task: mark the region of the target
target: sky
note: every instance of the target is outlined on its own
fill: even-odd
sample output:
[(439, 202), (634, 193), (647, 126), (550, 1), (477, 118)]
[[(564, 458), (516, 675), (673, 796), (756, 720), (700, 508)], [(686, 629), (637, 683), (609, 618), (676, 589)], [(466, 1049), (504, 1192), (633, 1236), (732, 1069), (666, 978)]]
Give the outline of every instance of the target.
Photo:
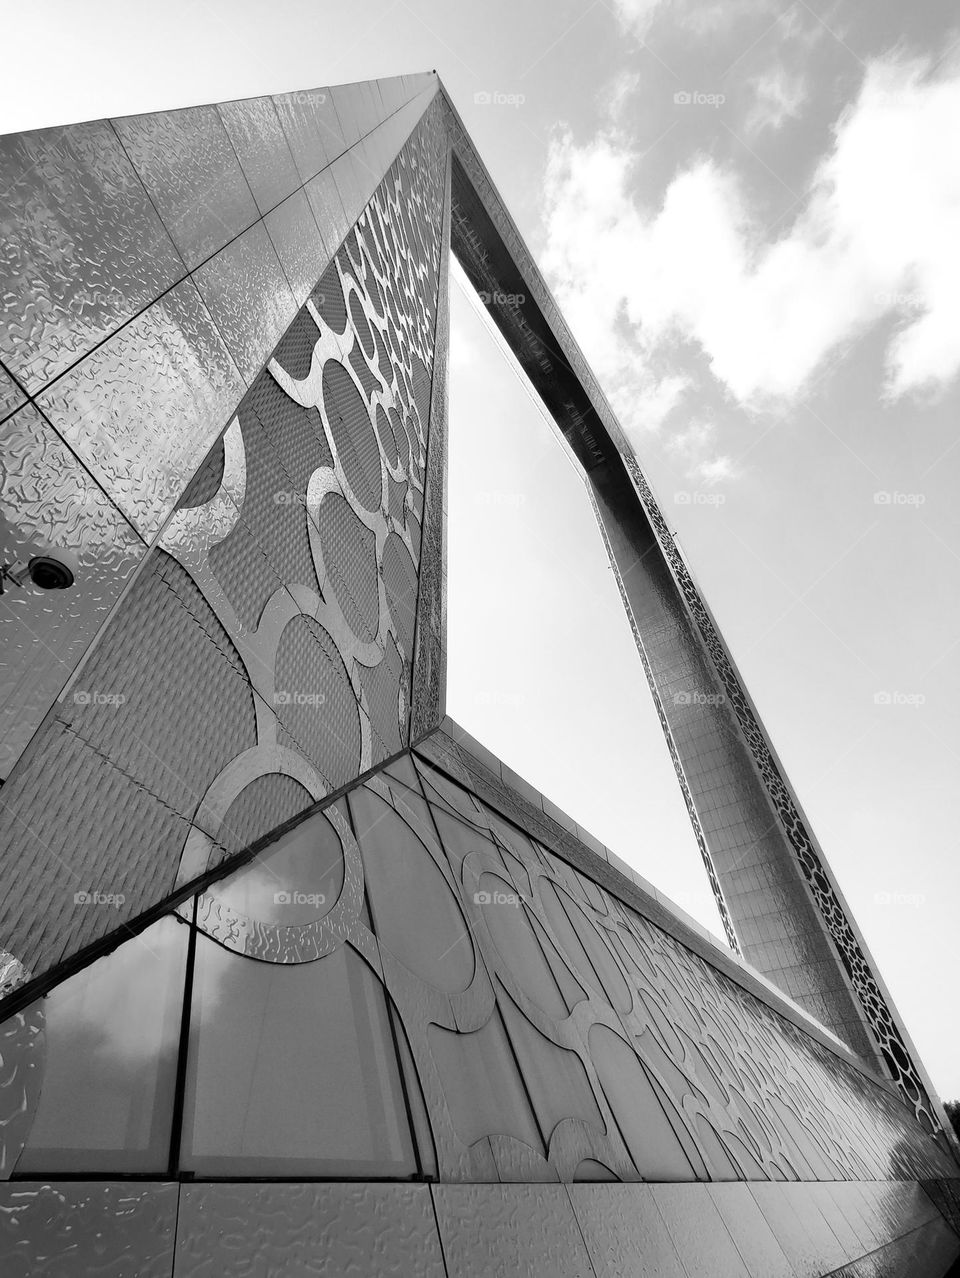
[[(483, 0), (368, 0), (355, 7), (318, 0), (169, 0), (162, 6), (38, 1), (5, 16), (7, 55), (0, 97), (0, 132), (436, 68), (618, 414), (715, 615), (891, 993), (942, 1096), (960, 1096), (960, 1036), (948, 988), (957, 971), (958, 830), (952, 807), (960, 758), (960, 509), (957, 505), (960, 305), (960, 18), (947, 0), (810, 3), (763, 0)], [(720, 929), (645, 684), (579, 481), (535, 402), (491, 335), (484, 313), (455, 278), (452, 286), (450, 712), (469, 730), (716, 933)]]

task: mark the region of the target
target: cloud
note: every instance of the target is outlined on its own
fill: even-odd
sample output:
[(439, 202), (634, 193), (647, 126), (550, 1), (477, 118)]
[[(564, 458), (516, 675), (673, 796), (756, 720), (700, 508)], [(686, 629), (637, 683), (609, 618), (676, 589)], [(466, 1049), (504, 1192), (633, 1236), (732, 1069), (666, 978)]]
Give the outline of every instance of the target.
[(753, 95), (753, 105), (747, 117), (745, 128), (748, 135), (754, 137), (766, 129), (778, 130), (790, 119), (798, 118), (808, 97), (806, 80), (802, 75), (792, 74), (782, 67), (775, 67), (755, 78), (748, 86)]
[(547, 164), (544, 266), (575, 332), (619, 408), (628, 418), (665, 416), (700, 376), (697, 357), (726, 392), (748, 407), (796, 397), (824, 362), (888, 315), (899, 325), (887, 346), (885, 393), (891, 397), (938, 392), (960, 373), (960, 150), (952, 145), (960, 110), (960, 77), (955, 71), (930, 77), (924, 64), (878, 61), (868, 66), (858, 99), (835, 124), (832, 149), (821, 161), (792, 225), (775, 238), (754, 211), (736, 172), (710, 159), (697, 159), (672, 179), (658, 208), (645, 208), (633, 193), (639, 163), (618, 133), (603, 133), (582, 147), (566, 132), (555, 137)]
[(681, 466), (687, 477), (711, 487), (723, 480), (737, 479), (740, 472), (730, 456), (716, 451), (716, 423), (712, 420), (695, 420), (682, 431), (675, 431), (667, 441), (667, 450)]
[(661, 12), (678, 27), (699, 35), (707, 35), (742, 19), (776, 11), (774, 0), (614, 0), (613, 9), (624, 29), (643, 39)]

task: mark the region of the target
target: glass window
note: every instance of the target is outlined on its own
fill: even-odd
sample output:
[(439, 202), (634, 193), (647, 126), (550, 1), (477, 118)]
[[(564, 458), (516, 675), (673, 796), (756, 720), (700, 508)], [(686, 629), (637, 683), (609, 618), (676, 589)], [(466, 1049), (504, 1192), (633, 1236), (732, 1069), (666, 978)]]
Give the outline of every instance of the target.
[(308, 924), (325, 916), (333, 908), (342, 890), (344, 875), (343, 847), (336, 831), (327, 817), (319, 815), (305, 821), (260, 852), (250, 863), (209, 887), (208, 893), (221, 903), (244, 915), (262, 922), (291, 926)]
[(16, 1175), (62, 1172), (166, 1172), (168, 1163), (188, 932), (187, 927), (169, 915), (55, 988), (42, 1001), (45, 1017), (46, 1058), (39, 1101), (29, 1139), (16, 1167)]
[(230, 952), (200, 934), (197, 945), (185, 1103), (182, 1166), (207, 1175), (306, 1175), (406, 1177), (415, 1174), (416, 1166), (384, 993), (375, 975), (347, 945), (312, 963), (284, 965), (261, 962)]

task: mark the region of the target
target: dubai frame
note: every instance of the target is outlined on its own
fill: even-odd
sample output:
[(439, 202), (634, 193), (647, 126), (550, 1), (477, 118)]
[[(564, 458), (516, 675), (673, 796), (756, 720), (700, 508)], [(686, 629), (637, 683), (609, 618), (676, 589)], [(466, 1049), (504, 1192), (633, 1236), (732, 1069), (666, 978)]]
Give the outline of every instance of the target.
[[(625, 438), (435, 73), (17, 134), (0, 139), (4, 286), (0, 295), (0, 404), (4, 530), (0, 844), (0, 1273), (190, 1278), (200, 1274), (646, 1275), (943, 1274), (960, 1251), (957, 1149), (933, 1091), (723, 642)], [(449, 255), (453, 251), (580, 463), (730, 944), (728, 950), (445, 716), (445, 478)]]

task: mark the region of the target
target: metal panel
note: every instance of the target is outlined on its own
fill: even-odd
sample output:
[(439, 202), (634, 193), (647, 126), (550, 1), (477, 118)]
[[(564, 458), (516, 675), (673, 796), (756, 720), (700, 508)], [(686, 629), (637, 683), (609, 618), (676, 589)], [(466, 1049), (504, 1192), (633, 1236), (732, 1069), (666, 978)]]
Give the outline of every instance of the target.
[(298, 305), (302, 306), (322, 275), (339, 240), (328, 251), (318, 227), (305, 192), (300, 189), (265, 217), (266, 226)]
[(563, 1186), (537, 1185), (435, 1185), (433, 1192), (448, 1278), (474, 1278), (478, 1274), (509, 1274), (521, 1278), (594, 1278), (596, 1271), (589, 1259), (573, 1209)]
[[(22, 408), (0, 428), (0, 514), (5, 562), (24, 561), (48, 548), (66, 549), (77, 557), (76, 584), (68, 590), (44, 592), (27, 583), (24, 587), (8, 585), (0, 601), (0, 646), (5, 654), (0, 676), (0, 776), (6, 777), (108, 614), (147, 548), (45, 419), (32, 404)], [(108, 689), (85, 689), (92, 696)]]
[[(670, 1234), (654, 1200), (652, 1187), (645, 1185), (569, 1185), (568, 1191), (590, 1258), (598, 1278), (621, 1278), (624, 1274), (634, 1278), (689, 1278), (692, 1272), (684, 1268)], [(772, 1270), (764, 1278), (776, 1278)], [(794, 1278), (789, 1271), (785, 1278)]]
[(297, 304), (264, 224), (259, 222), (234, 240), (196, 271), (194, 278), (204, 302), (212, 315), (237, 366), (248, 383), (253, 381), (296, 313)]
[(6, 1278), (74, 1278), (78, 1275), (96, 1273), (99, 1278), (173, 1278), (174, 1235), (179, 1187), (175, 1184), (82, 1182), (76, 1181), (56, 1184), (16, 1183), (0, 1187), (0, 1269)]
[(273, 100), (302, 182), (307, 182), (344, 151), (348, 144), (344, 139), (344, 132), (329, 88), (321, 87), (275, 96)]
[(216, 1278), (243, 1273), (251, 1278), (307, 1278), (319, 1274), (349, 1278), (446, 1278), (428, 1186), (369, 1184), (211, 1184), (183, 1186), (178, 1224), (175, 1278)]
[(300, 186), (300, 179), (271, 97), (261, 97), (218, 104), (217, 108), (261, 214), (265, 214), (283, 201)]
[(185, 274), (183, 263), (108, 121), (0, 137), (0, 238), (4, 245), (4, 288), (0, 298), (0, 356), (33, 395), (154, 300)]
[(145, 539), (151, 541), (243, 395), (244, 385), (229, 353), (194, 284), (186, 279), (78, 364), (40, 397), (39, 404), (55, 427)]
[(204, 106), (182, 110), (119, 118), (112, 123), (188, 268), (192, 270), (259, 218), (258, 210), (216, 106)]

